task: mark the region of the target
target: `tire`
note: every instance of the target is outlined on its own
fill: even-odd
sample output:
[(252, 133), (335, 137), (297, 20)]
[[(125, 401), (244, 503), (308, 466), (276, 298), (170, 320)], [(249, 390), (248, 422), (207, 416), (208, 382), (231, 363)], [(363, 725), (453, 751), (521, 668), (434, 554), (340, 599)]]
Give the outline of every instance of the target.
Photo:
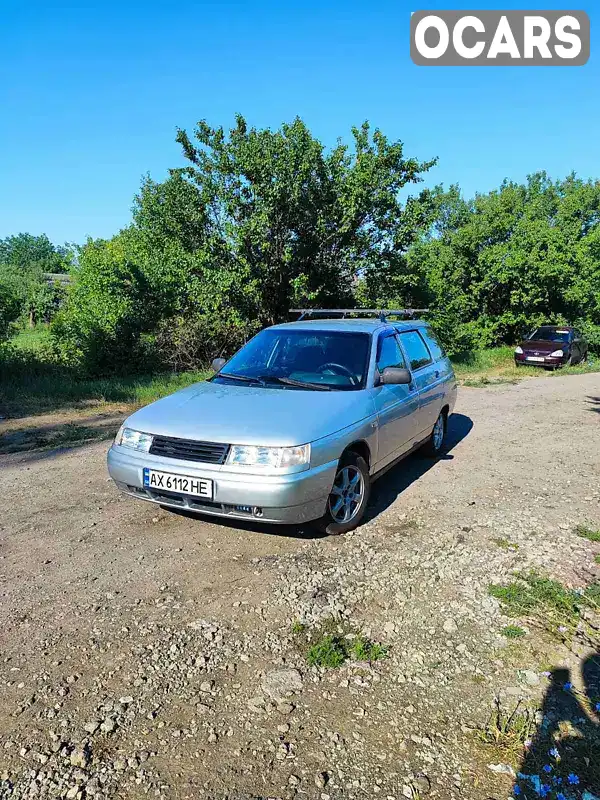
[(447, 427), (447, 413), (443, 409), (436, 420), (431, 434), (424, 444), (421, 449), (422, 454), (429, 457), (437, 457), (442, 452), (446, 435)]
[[(327, 509), (325, 515), (313, 523), (314, 527), (321, 532), (330, 535), (339, 535), (350, 531), (359, 526), (365, 513), (370, 494), (371, 484), (368, 466), (363, 457), (353, 452), (348, 452), (340, 459), (331, 492), (327, 501)], [(360, 492), (350, 490), (354, 483), (358, 483)], [(342, 496), (343, 490), (347, 494)], [(350, 517), (344, 521), (346, 516)]]

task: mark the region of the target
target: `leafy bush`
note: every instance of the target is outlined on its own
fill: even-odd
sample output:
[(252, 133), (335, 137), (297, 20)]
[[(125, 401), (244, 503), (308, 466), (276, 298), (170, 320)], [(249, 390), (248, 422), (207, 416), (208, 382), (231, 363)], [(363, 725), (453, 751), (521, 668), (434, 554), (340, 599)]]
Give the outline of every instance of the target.
[(12, 286), (5, 283), (0, 282), (0, 342), (8, 336), (11, 330), (13, 324), (18, 318), (21, 312), (21, 299), (15, 292)]
[(61, 362), (91, 376), (147, 371), (152, 361), (152, 342), (142, 335), (152, 330), (160, 316), (161, 306), (157, 303), (146, 275), (135, 260), (135, 238), (125, 231), (110, 242), (90, 241), (82, 250), (76, 283), (70, 290), (64, 309), (54, 319), (51, 329), (57, 352)]
[(154, 350), (159, 363), (175, 371), (180, 371), (208, 367), (214, 358), (232, 355), (255, 332), (258, 326), (225, 319), (219, 315), (199, 314), (194, 317), (180, 315), (163, 320), (158, 325), (154, 341)]

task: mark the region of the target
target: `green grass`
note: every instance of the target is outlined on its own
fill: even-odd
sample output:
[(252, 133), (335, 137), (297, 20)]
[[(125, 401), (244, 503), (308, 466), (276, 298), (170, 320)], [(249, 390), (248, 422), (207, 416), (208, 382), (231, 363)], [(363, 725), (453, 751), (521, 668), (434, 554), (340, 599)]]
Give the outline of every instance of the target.
[[(534, 618), (551, 632), (555, 634), (573, 633), (579, 624), (586, 624), (583, 615), (584, 609), (591, 609), (596, 612), (600, 611), (600, 584), (594, 583), (583, 592), (567, 589), (561, 583), (533, 572), (516, 574), (517, 579), (505, 585), (491, 584), (489, 588), (489, 594), (501, 601), (505, 614), (516, 618), (525, 616)], [(588, 626), (591, 640), (598, 640), (598, 635), (596, 630)]]
[(475, 388), (504, 384), (514, 384), (525, 378), (561, 375), (582, 374), (600, 371), (600, 359), (591, 355), (589, 363), (559, 369), (551, 372), (539, 367), (525, 366), (516, 366), (514, 362), (514, 346), (502, 346), (476, 351), (471, 351), (453, 356), (451, 360), (456, 374), (463, 386)]
[(335, 668), (340, 666), (348, 659), (348, 652), (347, 643), (342, 636), (329, 634), (324, 636), (309, 648), (306, 655), (306, 660), (310, 666), (316, 666), (328, 668)]
[(292, 624), (291, 632), (297, 639), (297, 643), (304, 654), (309, 665), (326, 668), (337, 668), (348, 660), (362, 661), (371, 663), (386, 657), (388, 653), (388, 648), (382, 644), (373, 642), (361, 633), (352, 630), (349, 626), (340, 624), (333, 619), (327, 619), (316, 630), (309, 630), (307, 626), (297, 621)]
[(600, 564), (600, 554), (599, 554), (594, 557), (594, 560), (596, 564)]
[(492, 539), (492, 542), (502, 549), (516, 551), (519, 549), (519, 545), (508, 540), (508, 539), (501, 537)]
[(534, 736), (537, 728), (536, 711), (532, 706), (518, 702), (512, 710), (505, 709), (499, 698), (496, 698), (494, 710), (490, 716), (488, 723), (477, 731), (478, 738), (486, 745), (491, 745), (503, 752), (504, 757), (510, 761), (515, 761), (521, 753), (526, 742), (530, 741)]
[(308, 665), (329, 668), (335, 668), (341, 666), (346, 660), (351, 659), (357, 661), (373, 662), (384, 658), (388, 651), (386, 647), (380, 644), (372, 642), (361, 634), (350, 640), (345, 636), (338, 634), (325, 634), (316, 642), (309, 647), (306, 654)]
[(10, 417), (22, 417), (40, 413), (83, 406), (87, 407), (111, 403), (121, 403), (141, 406), (193, 383), (204, 380), (210, 373), (206, 371), (194, 371), (182, 373), (160, 373), (152, 375), (137, 375), (102, 378), (82, 378), (66, 368), (52, 362), (49, 345), (49, 336), (47, 328), (40, 326), (34, 329), (23, 330), (10, 341), (16, 355), (9, 354), (4, 361), (0, 361), (0, 414)]
[(507, 625), (502, 630), (502, 634), (508, 639), (517, 639), (525, 636), (526, 634), (525, 630), (519, 626), (511, 625)]
[(594, 530), (585, 525), (581, 524), (575, 527), (574, 532), (577, 536), (587, 539), (592, 542), (600, 543), (600, 530)]
[(48, 326), (40, 324), (34, 328), (26, 328), (18, 332), (11, 340), (12, 345), (19, 351), (25, 353), (41, 354), (50, 347), (50, 338)]
[(291, 631), (293, 635), (299, 635), (303, 633), (306, 629), (306, 625), (297, 620), (293, 622), (291, 627)]
[(191, 384), (205, 379), (210, 373), (199, 371), (182, 373), (164, 373), (156, 375), (89, 379), (81, 379), (66, 373), (61, 373), (42, 375), (20, 376), (9, 384), (3, 382), (0, 388), (0, 408), (2, 413), (8, 416), (22, 416), (81, 406), (100, 405), (106, 403), (122, 403), (142, 406)]

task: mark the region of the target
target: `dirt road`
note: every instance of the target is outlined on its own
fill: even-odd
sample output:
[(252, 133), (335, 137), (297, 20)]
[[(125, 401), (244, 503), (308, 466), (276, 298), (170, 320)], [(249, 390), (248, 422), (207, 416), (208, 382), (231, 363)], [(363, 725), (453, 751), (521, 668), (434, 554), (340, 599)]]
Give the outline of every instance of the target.
[[(367, 523), (347, 538), (316, 538), (307, 530), (235, 526), (169, 514), (149, 504), (121, 497), (106, 476), (106, 442), (61, 452), (38, 451), (1, 456), (0, 583), (0, 797), (90, 797), (331, 798), (504, 798), (510, 793), (511, 777), (488, 768), (498, 754), (488, 752), (473, 732), (488, 719), (493, 697), (540, 699), (547, 685), (544, 671), (564, 664), (578, 686), (581, 651), (567, 647), (533, 629), (512, 645), (500, 632), (508, 622), (487, 590), (490, 582), (503, 582), (516, 569), (534, 568), (579, 588), (599, 578), (593, 544), (572, 532), (577, 523), (600, 528), (600, 375), (533, 380), (494, 389), (463, 389), (449, 429), (448, 455), (435, 462), (412, 457), (376, 483)], [(388, 647), (388, 656), (372, 664), (351, 661), (333, 670), (307, 666), (304, 639), (332, 617)]]

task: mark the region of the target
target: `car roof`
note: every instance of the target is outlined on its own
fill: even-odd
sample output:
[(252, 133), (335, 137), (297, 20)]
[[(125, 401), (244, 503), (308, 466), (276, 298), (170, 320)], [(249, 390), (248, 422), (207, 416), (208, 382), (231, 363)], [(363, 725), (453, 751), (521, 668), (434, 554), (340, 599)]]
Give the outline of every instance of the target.
[(271, 327), (270, 330), (284, 330), (288, 329), (301, 330), (308, 330), (373, 333), (382, 329), (411, 330), (428, 324), (422, 320), (390, 321), (385, 322), (377, 318), (346, 318), (328, 319), (322, 318), (320, 319), (311, 319), (279, 324)]
[(560, 330), (574, 330), (573, 326), (565, 325), (557, 325), (543, 324), (545, 325), (541, 325), (536, 329), (547, 328), (545, 329)]

